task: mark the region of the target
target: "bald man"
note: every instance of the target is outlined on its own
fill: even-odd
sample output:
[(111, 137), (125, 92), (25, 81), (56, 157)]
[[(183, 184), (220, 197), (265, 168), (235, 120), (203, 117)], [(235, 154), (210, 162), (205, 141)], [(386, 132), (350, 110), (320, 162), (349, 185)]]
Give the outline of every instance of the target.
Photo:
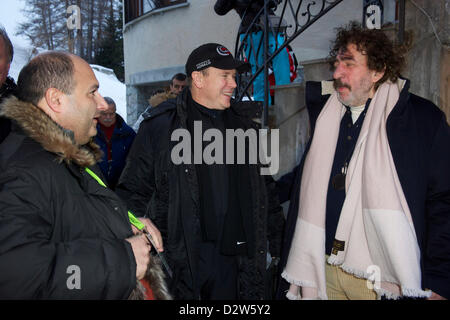
[[(92, 142), (100, 112), (107, 109), (107, 104), (98, 91), (99, 83), (88, 63), (76, 56), (67, 53), (50, 51), (33, 58), (21, 71), (18, 80), (18, 98), (14, 97), (5, 100), (2, 107), (2, 115), (13, 121), (12, 131), (0, 147), (0, 299), (127, 299), (136, 287), (137, 281), (144, 277), (149, 261), (150, 245), (144, 236), (131, 227), (126, 207), (114, 193), (100, 184), (96, 163), (100, 157), (99, 147)], [(155, 239), (158, 251), (162, 249), (159, 233), (148, 219), (141, 219)]]

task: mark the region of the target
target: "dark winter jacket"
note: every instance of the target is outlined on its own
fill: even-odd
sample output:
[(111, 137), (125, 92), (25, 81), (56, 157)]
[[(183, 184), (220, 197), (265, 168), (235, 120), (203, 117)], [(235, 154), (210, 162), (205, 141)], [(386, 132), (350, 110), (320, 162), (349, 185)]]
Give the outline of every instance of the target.
[[(15, 95), (17, 88), (17, 87), (14, 81), (11, 77), (7, 77), (5, 83), (4, 82), (0, 88), (0, 105), (3, 101), (3, 100), (12, 95)], [(7, 137), (11, 129), (11, 124), (10, 120), (4, 117), (0, 117), (0, 143)]]
[[(409, 81), (407, 81), (394, 108), (388, 117), (386, 125), (389, 144), (400, 182), (410, 210), (421, 253), (422, 283), (423, 289), (428, 288), (445, 297), (450, 299), (450, 129), (446, 121), (445, 114), (431, 102), (409, 92)], [(290, 205), (286, 225), (280, 269), (282, 271), (286, 264), (297, 219), (301, 179), (304, 161), (309, 148), (310, 141), (300, 164), (293, 173), (284, 177), (278, 184), (283, 198), (290, 198)], [(306, 103), (309, 114), (311, 129), (313, 135), (317, 118), (330, 95), (321, 95), (321, 82), (306, 82)], [(286, 281), (282, 280), (282, 284), (278, 291), (280, 299), (284, 296), (288, 286)]]
[[(115, 191), (126, 201), (128, 206), (139, 216), (147, 215), (157, 226), (161, 232), (168, 261), (174, 273), (173, 278), (169, 281), (174, 299), (198, 299), (198, 288), (193, 287), (199, 258), (198, 245), (201, 241), (199, 190), (195, 164), (186, 164), (174, 165), (171, 159), (171, 151), (176, 142), (171, 142), (171, 133), (178, 128), (187, 129), (187, 111), (188, 87), (175, 99), (169, 100), (150, 110), (148, 117), (142, 123), (127, 160), (127, 164)], [(251, 217), (256, 237), (251, 257), (241, 256), (239, 268), (239, 299), (265, 299), (265, 280), (267, 241), (269, 241), (269, 249), (272, 256), (278, 257), (283, 225), (283, 216), (275, 192), (275, 184), (271, 177), (260, 175), (260, 165), (249, 165), (251, 171), (249, 175), (251, 188), (248, 192), (252, 205)], [(252, 102), (244, 102), (231, 105), (236, 122), (244, 130), (257, 126), (250, 119), (257, 116), (256, 104)]]
[(130, 243), (124, 240), (133, 235), (125, 206), (114, 192), (99, 185), (83, 168), (88, 167), (98, 172), (96, 162), (100, 155), (99, 147), (92, 143), (82, 147), (77, 146), (69, 134), (46, 115), (41, 109), (12, 97), (3, 103), (3, 116), (14, 120), (11, 133), (0, 146), (0, 299), (127, 299), (136, 285), (136, 263)]
[(100, 124), (97, 124), (97, 134), (95, 138), (95, 143), (100, 146), (100, 147), (103, 152), (102, 160), (99, 162), (99, 166), (110, 188), (114, 189), (116, 184), (125, 165), (125, 161), (133, 141), (136, 134), (132, 128), (128, 126), (120, 115), (116, 113), (116, 122), (112, 137), (111, 136), (112, 154), (112, 160), (108, 162), (107, 143), (107, 138), (101, 129)]

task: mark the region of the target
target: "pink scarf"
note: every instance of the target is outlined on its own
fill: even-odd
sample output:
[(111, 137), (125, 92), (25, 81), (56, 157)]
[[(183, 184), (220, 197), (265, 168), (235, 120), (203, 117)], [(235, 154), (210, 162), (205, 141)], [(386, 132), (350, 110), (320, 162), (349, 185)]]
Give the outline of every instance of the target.
[[(400, 80), (396, 83), (384, 83), (377, 90), (369, 106), (346, 176), (346, 196), (334, 238), (343, 242), (342, 250), (332, 253), (327, 262), (338, 266), (348, 273), (369, 280), (378, 296), (384, 295), (394, 299), (401, 296), (420, 297), (429, 297), (431, 293), (421, 289), (420, 252), (409, 208), (401, 187), (390, 149), (386, 131), (386, 120), (398, 100), (404, 81)], [(291, 285), (287, 295), (288, 299), (327, 299), (325, 273), (325, 222), (327, 189), (339, 132), (340, 122), (345, 110), (334, 91), (318, 117), (312, 143), (304, 164), (299, 205), (299, 212), (288, 260), (282, 275)], [(326, 83), (322, 83), (323, 89)]]

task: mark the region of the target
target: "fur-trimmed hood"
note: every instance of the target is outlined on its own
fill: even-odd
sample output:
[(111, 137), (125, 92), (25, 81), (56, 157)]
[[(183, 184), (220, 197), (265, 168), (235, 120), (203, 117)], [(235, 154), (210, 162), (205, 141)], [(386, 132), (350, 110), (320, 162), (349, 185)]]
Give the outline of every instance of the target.
[(13, 96), (11, 96), (2, 103), (0, 115), (12, 120), (21, 127), (25, 134), (40, 144), (45, 150), (57, 155), (60, 162), (64, 161), (68, 164), (72, 162), (80, 166), (85, 167), (94, 165), (101, 159), (102, 153), (99, 147), (92, 140), (86, 145), (80, 146), (75, 143), (72, 131), (63, 128), (49, 117), (45, 112), (31, 103), (22, 101)]
[(158, 93), (150, 97), (148, 101), (150, 105), (150, 106), (155, 107), (157, 106), (163, 102), (169, 99), (172, 99), (177, 97), (177, 94), (176, 94), (169, 92), (160, 92), (162, 93)]

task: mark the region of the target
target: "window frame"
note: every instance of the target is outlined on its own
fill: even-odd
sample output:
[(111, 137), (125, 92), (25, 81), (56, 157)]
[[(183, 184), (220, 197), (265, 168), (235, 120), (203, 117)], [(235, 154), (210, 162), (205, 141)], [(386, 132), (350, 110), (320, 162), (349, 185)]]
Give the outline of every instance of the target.
[(163, 10), (175, 6), (182, 4), (188, 3), (188, 0), (159, 0), (162, 2), (157, 5), (152, 9), (144, 12), (144, 2), (149, 1), (154, 1), (152, 0), (124, 0), (124, 23), (126, 24), (144, 15), (157, 10)]

